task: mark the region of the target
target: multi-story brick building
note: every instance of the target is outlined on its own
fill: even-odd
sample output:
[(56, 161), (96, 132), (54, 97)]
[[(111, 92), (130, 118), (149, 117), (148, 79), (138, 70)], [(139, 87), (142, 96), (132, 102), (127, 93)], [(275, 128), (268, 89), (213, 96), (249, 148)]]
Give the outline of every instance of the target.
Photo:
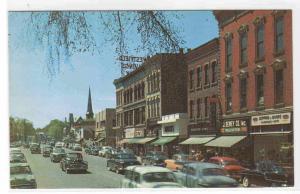
[(180, 145), (189, 145), (189, 150), (194, 150), (196, 151), (204, 148), (203, 144), (214, 138), (217, 134), (218, 129), (219, 111), (218, 97), (219, 87), (219, 49), (218, 38), (216, 38), (190, 51), (185, 54), (185, 63), (187, 64), (188, 72), (187, 70), (188, 77), (187, 84), (188, 108), (189, 126), (188, 124), (189, 138)]
[[(230, 147), (236, 145), (236, 149), (231, 149), (241, 158), (246, 159), (247, 155), (250, 160), (255, 161), (265, 158), (275, 160), (279, 162), (291, 164), (293, 156), (293, 122), (292, 118), (293, 112), (293, 76), (292, 72), (293, 68), (292, 55), (292, 12), (289, 10), (235, 10), (227, 11), (217, 10), (214, 14), (219, 24), (220, 46), (220, 94), (223, 116), (223, 126), (220, 131), (223, 135), (218, 140), (209, 142), (207, 146), (224, 147)], [(232, 137), (222, 137), (229, 134)], [(243, 155), (243, 153), (253, 153)]]
[(110, 146), (115, 147), (116, 143), (116, 137), (115, 130), (113, 130), (113, 126), (115, 125), (115, 109), (113, 108), (107, 108), (95, 114), (95, 120), (96, 124), (95, 129), (95, 136), (97, 140), (96, 143), (98, 143), (98, 145), (106, 145)]
[[(161, 129), (161, 125), (157, 123), (163, 115), (186, 112), (186, 87), (185, 83), (186, 79), (186, 67), (183, 60), (183, 50), (179, 53), (175, 54), (157, 54), (152, 57), (148, 57), (142, 65), (132, 72), (123, 77), (115, 80), (117, 104), (116, 111), (116, 125), (115, 129), (118, 130), (118, 139), (125, 139), (120, 143), (137, 144), (144, 144), (158, 137), (159, 132)], [(136, 138), (139, 137), (144, 137), (144, 140), (127, 140), (130, 138)], [(152, 145), (156, 145), (154, 141)]]

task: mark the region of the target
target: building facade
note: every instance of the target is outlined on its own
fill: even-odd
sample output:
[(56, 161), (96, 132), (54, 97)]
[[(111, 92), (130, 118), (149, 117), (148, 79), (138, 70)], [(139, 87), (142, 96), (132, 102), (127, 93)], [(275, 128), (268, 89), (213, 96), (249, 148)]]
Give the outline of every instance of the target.
[(113, 126), (115, 125), (115, 109), (113, 108), (107, 108), (103, 110), (102, 111), (95, 114), (95, 124), (96, 122), (95, 131), (95, 135), (96, 143), (99, 145), (103, 146), (105, 145), (115, 147), (116, 145), (116, 137), (115, 130), (113, 130)]
[[(246, 10), (225, 11), (219, 10), (213, 12), (219, 24), (220, 46), (220, 98), (222, 106), (222, 121), (223, 125), (219, 131), (224, 135), (236, 136), (232, 143), (237, 145), (235, 150), (238, 157), (245, 159), (246, 158), (254, 162), (262, 159), (268, 159), (275, 160), (280, 163), (292, 164), (293, 152), (293, 85), (292, 40), (292, 12), (289, 10)], [(209, 142), (209, 146), (214, 146), (214, 142)], [(244, 152), (244, 156), (240, 155)]]
[(218, 98), (219, 94), (219, 86), (220, 82), (219, 77), (219, 70), (220, 66), (219, 61), (219, 41), (217, 37), (204, 44), (190, 51), (185, 54), (185, 62), (187, 65), (187, 75), (188, 79), (186, 84), (187, 90), (187, 105), (189, 124), (188, 123), (189, 139), (181, 143), (181, 145), (185, 145), (189, 147), (189, 151), (199, 151), (206, 148), (202, 145), (215, 137), (216, 137), (218, 131), (220, 114)]

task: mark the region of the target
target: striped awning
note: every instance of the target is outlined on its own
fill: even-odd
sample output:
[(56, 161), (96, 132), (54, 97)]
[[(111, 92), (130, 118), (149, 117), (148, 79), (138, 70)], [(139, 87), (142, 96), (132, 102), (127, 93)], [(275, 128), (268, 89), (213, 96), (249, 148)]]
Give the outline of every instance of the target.
[(189, 145), (195, 145), (204, 144), (210, 141), (216, 137), (194, 137), (190, 138), (178, 144)]
[(205, 146), (212, 147), (231, 147), (235, 144), (239, 142), (248, 136), (222, 136), (220, 137), (219, 137), (205, 144)]

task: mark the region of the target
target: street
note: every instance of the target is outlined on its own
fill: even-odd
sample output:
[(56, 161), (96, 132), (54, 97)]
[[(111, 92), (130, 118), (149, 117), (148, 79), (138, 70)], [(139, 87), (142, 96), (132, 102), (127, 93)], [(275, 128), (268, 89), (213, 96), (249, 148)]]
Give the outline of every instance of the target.
[(67, 174), (60, 169), (59, 163), (52, 163), (49, 157), (43, 157), (42, 154), (31, 154), (29, 149), (22, 149), (22, 151), (25, 155), (28, 162), (32, 170), (37, 182), (37, 188), (46, 189), (79, 188), (119, 188), (123, 175), (117, 174), (106, 169), (106, 159), (101, 157), (88, 155), (82, 152), (84, 160), (88, 162), (88, 172), (83, 174), (84, 173), (75, 173)]

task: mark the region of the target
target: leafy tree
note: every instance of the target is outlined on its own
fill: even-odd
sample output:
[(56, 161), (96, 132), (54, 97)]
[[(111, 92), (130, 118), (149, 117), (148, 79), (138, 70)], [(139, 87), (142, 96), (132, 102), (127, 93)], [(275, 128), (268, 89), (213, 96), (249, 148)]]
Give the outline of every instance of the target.
[(27, 141), (28, 137), (31, 136), (35, 136), (35, 130), (31, 121), (28, 120), (23, 118), (18, 118), (10, 117), (10, 140), (13, 141), (17, 141), (21, 140), (23, 141)]
[(44, 127), (43, 130), (45, 132), (50, 136), (54, 137), (57, 140), (62, 140), (63, 136), (63, 129), (68, 126), (63, 122), (57, 119), (53, 119), (55, 120), (51, 120), (49, 124)]

